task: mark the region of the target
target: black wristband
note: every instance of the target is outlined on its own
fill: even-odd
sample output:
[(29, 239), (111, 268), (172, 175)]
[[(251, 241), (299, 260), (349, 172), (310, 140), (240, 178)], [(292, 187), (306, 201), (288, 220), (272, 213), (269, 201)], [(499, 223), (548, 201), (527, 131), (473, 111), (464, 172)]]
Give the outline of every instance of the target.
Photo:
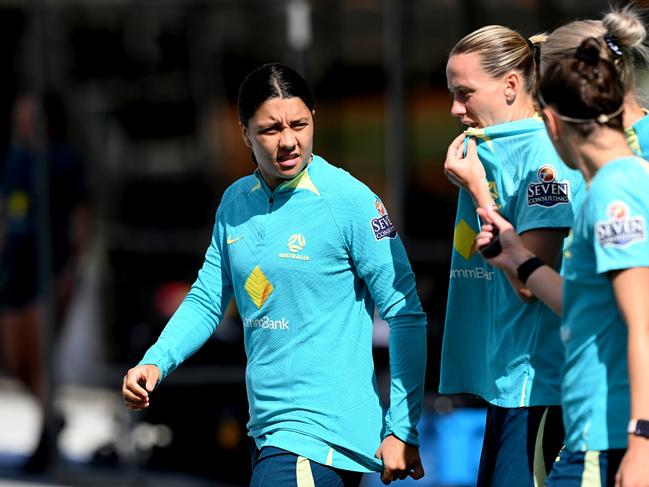
[(649, 420), (636, 419), (638, 420), (630, 420), (627, 431), (630, 434), (647, 438), (649, 438)]
[(518, 266), (517, 271), (517, 275), (519, 280), (524, 284), (525, 284), (532, 273), (540, 267), (546, 265), (542, 260), (535, 256), (531, 257), (520, 265)]

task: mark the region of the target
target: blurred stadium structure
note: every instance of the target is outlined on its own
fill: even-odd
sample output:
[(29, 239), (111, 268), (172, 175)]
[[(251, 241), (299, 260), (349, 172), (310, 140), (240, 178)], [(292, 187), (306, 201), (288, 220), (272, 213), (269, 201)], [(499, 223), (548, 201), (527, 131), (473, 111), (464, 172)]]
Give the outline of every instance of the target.
[[(422, 421), (423, 453), (429, 476), (418, 485), (470, 485), (481, 440), (480, 402), (474, 399), (437, 397), (439, 360), (456, 192), (441, 172), (447, 145), (462, 128), (450, 115), (444, 70), (447, 52), (462, 35), (490, 22), (512, 26), (527, 35), (553, 28), (571, 19), (598, 16), (607, 6), (607, 0), (141, 0), (63, 0), (35, 1), (1, 0), (0, 5), (0, 50), (5, 67), (0, 83), (0, 144), (4, 153), (10, 142), (10, 107), (16, 95), (27, 90), (58, 92), (69, 110), (71, 139), (82, 153), (90, 180), (93, 220), (92, 245), (84, 257), (76, 293), (60, 341), (48, 340), (48, 371), (54, 399), (48, 410), (59, 409), (67, 421), (59, 440), (62, 460), (41, 476), (25, 477), (15, 466), (28, 453), (41, 418), (27, 396), (7, 377), (0, 382), (0, 477), (73, 485), (204, 485), (245, 485), (248, 475), (247, 409), (243, 379), (245, 360), (235, 308), (208, 344), (163, 384), (148, 412), (135, 415), (121, 408), (118, 392), (123, 374), (151, 344), (193, 280), (209, 240), (215, 207), (225, 186), (254, 169), (239, 135), (235, 105), (237, 89), (245, 74), (263, 62), (280, 61), (300, 69), (314, 89), (316, 100), (316, 152), (363, 180), (383, 198), (397, 224), (413, 262), (422, 301), (429, 317), (429, 363), (427, 377), (427, 414)], [(387, 352), (378, 344), (375, 361), (382, 382), (387, 383)], [(53, 328), (52, 312), (45, 326)], [(366, 485), (376, 485), (376, 475)]]

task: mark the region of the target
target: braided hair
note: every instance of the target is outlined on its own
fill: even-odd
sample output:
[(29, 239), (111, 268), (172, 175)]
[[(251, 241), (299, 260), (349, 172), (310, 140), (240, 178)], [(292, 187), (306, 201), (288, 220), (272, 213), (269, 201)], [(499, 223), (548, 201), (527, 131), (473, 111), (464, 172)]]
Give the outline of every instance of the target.
[(572, 124), (581, 135), (587, 136), (599, 125), (604, 125), (617, 130), (623, 131), (622, 110), (625, 92), (624, 86), (616, 69), (610, 61), (602, 57), (600, 40), (593, 38), (587, 38), (579, 46), (574, 55), (562, 59), (548, 67), (540, 80), (538, 93), (539, 101), (542, 106), (548, 106), (563, 120)]

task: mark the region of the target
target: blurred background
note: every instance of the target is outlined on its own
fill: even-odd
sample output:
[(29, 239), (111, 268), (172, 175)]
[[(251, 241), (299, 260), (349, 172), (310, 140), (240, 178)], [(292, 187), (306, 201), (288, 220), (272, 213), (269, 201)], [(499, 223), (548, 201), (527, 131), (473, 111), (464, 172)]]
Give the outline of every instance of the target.
[[(238, 86), (249, 71), (263, 63), (277, 61), (296, 67), (313, 87), (316, 100), (315, 151), (369, 185), (384, 201), (403, 238), (417, 276), (419, 294), (429, 318), (425, 413), (419, 426), (426, 477), (417, 486), (468, 486), (474, 483), (484, 425), (483, 405), (475, 398), (438, 396), (439, 362), (457, 191), (445, 179), (442, 168), (448, 143), (463, 129), (449, 114), (451, 100), (446, 88), (445, 64), (448, 51), (463, 35), (490, 22), (510, 26), (528, 36), (577, 18), (599, 18), (610, 2), (601, 0), (0, 0), (0, 52), (4, 66), (0, 80), (0, 285), (12, 286), (1, 318), (33, 345), (18, 349), (18, 337), (5, 331), (0, 337), (0, 485), (247, 485), (250, 471), (241, 323), (233, 306), (212, 339), (160, 387), (148, 412), (132, 413), (121, 405), (121, 378), (153, 342), (191, 285), (209, 242), (215, 209), (226, 186), (255, 169), (239, 134), (235, 105)], [(375, 361), (384, 396), (388, 381), (386, 324), (376, 319)], [(377, 475), (369, 475), (364, 485), (381, 485)]]

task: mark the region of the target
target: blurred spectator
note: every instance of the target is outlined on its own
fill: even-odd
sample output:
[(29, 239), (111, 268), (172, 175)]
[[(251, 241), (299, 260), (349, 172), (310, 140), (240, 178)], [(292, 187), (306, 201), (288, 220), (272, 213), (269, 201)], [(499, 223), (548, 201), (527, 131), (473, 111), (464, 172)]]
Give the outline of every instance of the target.
[[(14, 102), (12, 143), (0, 167), (0, 345), (3, 363), (9, 373), (17, 378), (44, 406), (46, 393), (43, 355), (44, 335), (44, 292), (49, 283), (42, 282), (41, 276), (52, 275), (55, 326), (54, 339), (58, 333), (72, 290), (77, 260), (87, 241), (89, 212), (81, 162), (75, 150), (66, 140), (64, 108), (60, 98), (50, 93), (43, 98), (43, 140), (39, 140), (36, 122), (38, 99), (30, 93), (18, 97)], [(51, 250), (51, 274), (39, 273), (39, 266), (44, 263), (39, 253), (39, 242), (43, 229), (39, 227), (39, 214), (37, 174), (39, 153), (46, 159), (49, 170), (49, 199), (47, 203)], [(37, 448), (25, 465), (26, 470), (43, 471), (49, 465), (48, 446), (54, 432), (45, 420)], [(62, 426), (59, 420), (57, 430)]]

